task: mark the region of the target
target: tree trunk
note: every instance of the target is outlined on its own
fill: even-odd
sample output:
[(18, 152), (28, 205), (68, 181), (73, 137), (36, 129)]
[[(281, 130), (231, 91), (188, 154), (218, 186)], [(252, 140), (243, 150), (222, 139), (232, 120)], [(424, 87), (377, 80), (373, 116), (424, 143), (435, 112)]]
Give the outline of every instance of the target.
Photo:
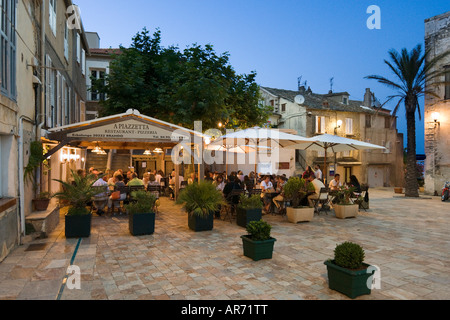
[(406, 172), (406, 176), (405, 197), (419, 197), (419, 187), (417, 177), (417, 168), (416, 145), (416, 133), (415, 112), (407, 111), (406, 118), (407, 116), (407, 136), (408, 140), (407, 145), (407, 157)]

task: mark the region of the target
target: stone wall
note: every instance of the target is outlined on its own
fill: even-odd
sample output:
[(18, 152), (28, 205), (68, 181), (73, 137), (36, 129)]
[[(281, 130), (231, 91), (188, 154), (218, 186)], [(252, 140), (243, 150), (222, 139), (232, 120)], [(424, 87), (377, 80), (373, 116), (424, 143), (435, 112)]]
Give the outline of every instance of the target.
[[(450, 180), (450, 97), (445, 97), (445, 88), (444, 84), (436, 85), (436, 81), (445, 81), (444, 76), (435, 81), (427, 83), (427, 90), (434, 92), (439, 98), (432, 95), (426, 95), (425, 100), (425, 150), (427, 158), (425, 165), (425, 190), (427, 194), (441, 193), (444, 182)], [(427, 50), (431, 50), (430, 59), (442, 53), (450, 50), (450, 10), (449, 12), (430, 18), (425, 21), (425, 42)], [(436, 65), (435, 69), (430, 71), (444, 71), (444, 68), (450, 66), (450, 55)], [(433, 113), (439, 115), (437, 122), (434, 121)]]

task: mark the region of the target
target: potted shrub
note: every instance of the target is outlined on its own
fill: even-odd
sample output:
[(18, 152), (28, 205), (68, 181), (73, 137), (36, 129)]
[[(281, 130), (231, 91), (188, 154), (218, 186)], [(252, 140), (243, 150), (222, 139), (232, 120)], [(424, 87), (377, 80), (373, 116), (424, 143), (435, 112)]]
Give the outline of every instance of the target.
[(156, 197), (152, 193), (148, 193), (144, 191), (140, 191), (135, 194), (134, 201), (129, 204), (125, 206), (129, 217), (129, 229), (130, 233), (134, 236), (138, 236), (149, 235), (153, 234), (155, 229), (155, 219), (156, 215), (155, 213)]
[(86, 238), (90, 236), (91, 228), (91, 221), (92, 215), (91, 210), (87, 209), (87, 205), (95, 195), (102, 191), (97, 187), (92, 186), (96, 181), (95, 175), (81, 176), (72, 171), (72, 175), (74, 180), (73, 184), (59, 180), (54, 180), (62, 184), (63, 191), (55, 194), (54, 197), (58, 198), (60, 201), (64, 201), (69, 207), (68, 212), (65, 217), (65, 230), (66, 238)]
[(262, 220), (258, 221), (252, 221), (247, 225), (247, 229), (248, 235), (241, 236), (243, 243), (244, 256), (248, 257), (256, 261), (267, 259), (272, 259), (274, 246), (276, 239), (271, 237), (271, 231), (272, 227), (266, 222)]
[(45, 151), (41, 142), (37, 141), (33, 141), (30, 145), (30, 154), (27, 166), (24, 169), (24, 181), (32, 183), (33, 189), (33, 195), (36, 197), (31, 200), (34, 206), (34, 210), (39, 211), (46, 211), (49, 205), (51, 199), (51, 195), (47, 192), (42, 192), (38, 193), (39, 186), (36, 182), (35, 176), (36, 170), (42, 165), (48, 167), (47, 161), (44, 156)]
[(180, 193), (177, 203), (184, 205), (184, 208), (188, 214), (188, 225), (191, 230), (198, 232), (205, 231), (209, 231), (213, 229), (214, 217), (215, 212), (219, 210), (220, 206), (225, 204), (225, 202), (221, 191), (217, 190), (215, 186), (207, 181), (203, 181), (203, 182), (187, 185)]
[(336, 193), (335, 204), (333, 205), (335, 212), (336, 217), (340, 219), (354, 218), (358, 216), (359, 209), (359, 205), (353, 203), (350, 199), (355, 189), (355, 188), (340, 187), (342, 188)]
[(309, 222), (313, 220), (314, 216), (314, 208), (310, 208), (309, 206), (302, 206), (301, 204), (310, 191), (315, 191), (314, 185), (306, 180), (296, 177), (292, 177), (294, 178), (290, 178), (284, 187), (284, 194), (286, 199), (290, 200), (291, 206), (287, 208), (286, 213), (289, 222), (294, 223), (305, 222)]
[(262, 218), (262, 212), (263, 204), (261, 200), (261, 195), (254, 195), (250, 197), (245, 195), (241, 195), (240, 202), (237, 207), (236, 211), (237, 219), (237, 225), (246, 228), (249, 223), (253, 221), (260, 221)]
[(32, 202), (36, 211), (46, 211), (48, 208), (51, 198), (50, 193), (46, 192), (41, 192), (36, 198), (32, 200)]
[(362, 295), (367, 295), (371, 294), (371, 284), (369, 279), (376, 271), (368, 271), (374, 269), (369, 265), (364, 263), (365, 253), (361, 246), (357, 244), (349, 242), (345, 242), (337, 246), (334, 252), (334, 260), (329, 260), (324, 263), (327, 267), (329, 283), (329, 288), (344, 294), (352, 299)]

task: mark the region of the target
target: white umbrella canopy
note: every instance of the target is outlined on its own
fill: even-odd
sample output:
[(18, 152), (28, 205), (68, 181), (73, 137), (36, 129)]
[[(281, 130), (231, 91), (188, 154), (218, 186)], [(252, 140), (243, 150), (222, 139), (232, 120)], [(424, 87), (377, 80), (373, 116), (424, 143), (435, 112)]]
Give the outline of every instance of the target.
[(279, 130), (256, 127), (252, 128), (227, 134), (219, 138), (211, 144), (214, 145), (218, 144), (227, 145), (232, 145), (236, 146), (245, 145), (251, 145), (260, 147), (262, 146), (272, 148), (283, 148), (301, 143), (302, 142), (308, 142), (307, 138), (296, 135), (286, 133)]
[[(301, 143), (310, 141), (306, 138), (301, 136), (286, 133), (279, 130), (256, 127), (247, 129), (227, 134), (217, 139), (211, 143), (212, 146), (217, 145), (224, 145), (238, 147), (247, 146), (254, 147), (257, 151), (275, 149), (281, 149)], [(255, 164), (255, 174), (257, 170), (257, 164)]]
[(356, 140), (338, 136), (326, 134), (307, 139), (308, 141), (286, 147), (286, 148), (290, 149), (305, 150), (318, 151), (322, 151), (326, 149), (331, 149), (333, 153), (343, 152), (347, 151), (358, 150), (384, 150), (384, 147)]
[(317, 151), (325, 151), (325, 160), (324, 169), (326, 173), (327, 161), (327, 153), (329, 149), (334, 153), (336, 153), (357, 150), (383, 150), (387, 149), (384, 147), (356, 140), (338, 136), (334, 135), (325, 134), (307, 139), (308, 141), (286, 147), (288, 149), (304, 150)]

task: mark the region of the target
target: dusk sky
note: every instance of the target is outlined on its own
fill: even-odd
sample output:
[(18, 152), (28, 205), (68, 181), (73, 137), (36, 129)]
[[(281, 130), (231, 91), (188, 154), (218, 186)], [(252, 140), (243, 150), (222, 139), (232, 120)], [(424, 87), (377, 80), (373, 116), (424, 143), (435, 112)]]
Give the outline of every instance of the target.
[[(367, 80), (363, 77), (373, 74), (381, 75), (394, 79), (383, 60), (388, 58), (388, 51), (393, 48), (399, 50), (405, 47), (410, 50), (419, 43), (424, 44), (424, 20), (450, 10), (450, 2), (446, 0), (427, 1), (409, 0), (400, 1), (376, 0), (317, 1), (283, 0), (229, 0), (225, 1), (209, 0), (174, 0), (156, 1), (132, 0), (127, 2), (111, 0), (78, 0), (74, 3), (79, 5), (85, 30), (97, 32), (101, 39), (101, 47), (105, 48), (122, 46), (128, 47), (133, 36), (145, 27), (152, 33), (158, 28), (162, 31), (162, 46), (177, 45), (181, 50), (194, 43), (213, 45), (217, 53), (229, 52), (231, 64), (238, 73), (258, 72), (257, 83), (262, 86), (292, 90), (297, 90), (297, 80), (300, 76), (315, 93), (327, 93), (330, 89), (330, 79), (334, 77), (333, 91), (348, 91), (352, 100), (363, 100), (365, 89), (370, 87), (382, 103), (394, 92), (372, 80)], [(375, 5), (381, 9), (381, 30), (369, 30), (366, 22), (372, 14), (367, 14), (367, 7)], [(417, 153), (424, 154), (424, 127), (423, 120), (417, 124)], [(403, 109), (399, 113), (399, 131), (405, 133), (406, 147), (406, 122)], [(387, 108), (392, 109), (396, 103), (392, 102)]]

